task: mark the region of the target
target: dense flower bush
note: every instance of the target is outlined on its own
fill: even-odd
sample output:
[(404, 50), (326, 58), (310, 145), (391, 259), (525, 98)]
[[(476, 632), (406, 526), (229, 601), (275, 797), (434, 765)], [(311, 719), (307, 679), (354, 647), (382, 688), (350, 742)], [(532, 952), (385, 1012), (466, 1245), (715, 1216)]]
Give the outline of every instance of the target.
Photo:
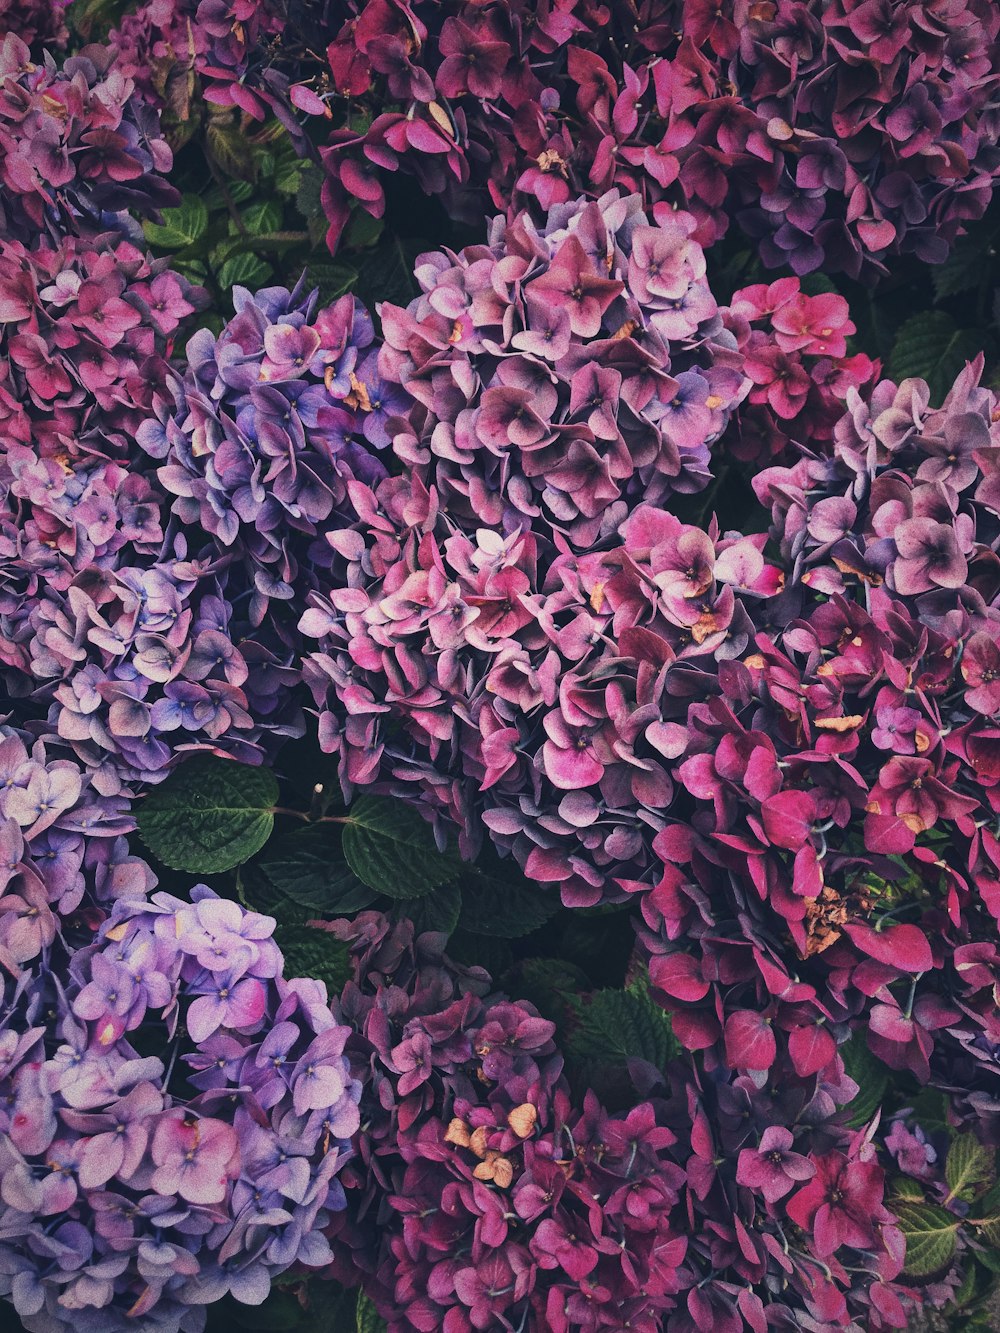
[(781, 0), (643, 4), (180, 0), (8, 6), (0, 3), (0, 1292), (30, 1333), (333, 1328), (659, 1333), (887, 1333), (922, 1305), (971, 1330), (995, 1275), (1000, 1226), (1000, 943), (1000, 410), (988, 324), (996, 228), (974, 226), (934, 278), (931, 309), (910, 279), (984, 212), (1000, 167), (1000, 17), (987, 0)]
[[(252, 1305), (265, 1300), (272, 1278), (296, 1263), (317, 1268), (331, 1258), (321, 1228), (345, 1199), (335, 1178), (358, 1122), (359, 1084), (351, 1078), (342, 1052), (349, 1032), (333, 1020), (321, 982), (282, 980), (282, 956), (271, 939), (274, 921), (195, 887), (188, 903), (163, 893), (120, 903), (92, 944), (67, 957), (48, 950), (29, 980), (9, 982), (4, 1034), (0, 1196), (4, 1204), (1, 1285), (28, 1330), (128, 1329), (138, 1317), (160, 1330), (196, 1329), (204, 1323), (203, 1307), (227, 1292)], [(141, 1052), (151, 1038), (164, 1057)]]

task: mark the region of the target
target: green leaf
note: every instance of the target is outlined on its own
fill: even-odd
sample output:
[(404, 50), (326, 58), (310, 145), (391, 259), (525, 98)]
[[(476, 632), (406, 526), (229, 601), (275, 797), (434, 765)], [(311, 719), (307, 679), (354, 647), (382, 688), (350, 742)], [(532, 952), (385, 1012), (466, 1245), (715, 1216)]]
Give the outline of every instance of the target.
[(319, 168), (312, 164), (308, 164), (303, 168), (296, 195), (296, 206), (305, 218), (310, 219), (323, 216), (321, 196), (324, 174)]
[(163, 224), (148, 222), (143, 224), (144, 234), (151, 245), (160, 249), (175, 250), (184, 249), (200, 240), (207, 229), (209, 218), (208, 210), (203, 200), (197, 195), (189, 194), (184, 196), (180, 207), (162, 210)]
[(273, 828), (273, 810), (279, 794), (278, 784), (271, 771), (208, 755), (198, 755), (179, 766), (138, 805), (136, 817), (139, 835), (149, 850), (168, 867), (206, 876), (227, 871), (249, 859), (265, 844)]
[(967, 361), (973, 359), (980, 350), (981, 336), (972, 331), (960, 329), (948, 313), (937, 310), (918, 313), (905, 321), (898, 331), (887, 365), (888, 375), (896, 381), (911, 377), (923, 378), (929, 384), (932, 405), (939, 405)]
[(559, 892), (524, 879), (512, 862), (506, 864), (498, 858), (485, 869), (475, 865), (468, 866), (462, 875), (462, 903), (459, 923), (462, 930), (473, 934), (494, 936), (502, 938), (518, 938), (529, 934), (543, 925), (560, 909)]
[(904, 1273), (911, 1278), (927, 1281), (942, 1277), (950, 1268), (956, 1252), (956, 1235), (961, 1222), (942, 1207), (933, 1204), (904, 1202), (895, 1209), (900, 1227), (906, 1239), (906, 1253)]
[(387, 1326), (377, 1313), (374, 1305), (371, 1301), (363, 1292), (359, 1292), (356, 1309), (356, 1333), (385, 1333)]
[(238, 123), (227, 114), (225, 119), (214, 117), (210, 119), (205, 132), (206, 151), (210, 159), (224, 175), (250, 182), (257, 181), (258, 165), (250, 139), (241, 129)]
[(368, 906), (376, 895), (372, 888), (360, 881), (344, 860), (341, 844), (340, 826), (328, 824), (309, 825), (281, 837), (267, 847), (263, 857), (255, 864), (279, 892), (296, 904), (330, 916), (349, 915)]
[(241, 180), (228, 180), (224, 185), (216, 185), (207, 190), (202, 197), (210, 213), (225, 211), (230, 203), (235, 204), (245, 203), (252, 198), (254, 191), (252, 183)]
[(945, 1167), (945, 1175), (952, 1199), (958, 1197), (969, 1201), (977, 1189), (993, 1178), (995, 1167), (995, 1153), (982, 1145), (973, 1133), (963, 1133), (956, 1136), (949, 1147)]
[(847, 1074), (860, 1087), (857, 1096), (843, 1109), (847, 1114), (847, 1124), (855, 1129), (868, 1122), (882, 1104), (888, 1084), (888, 1070), (872, 1053), (860, 1034), (853, 1034), (849, 1041), (838, 1048)]
[(940, 301), (961, 293), (977, 289), (988, 279), (993, 257), (991, 243), (995, 235), (995, 229), (985, 234), (979, 229), (976, 234), (961, 238), (952, 249), (946, 261), (942, 264), (932, 266), (930, 271), (936, 299)]
[(591, 985), (584, 971), (564, 959), (546, 957), (529, 957), (518, 963), (512, 977), (504, 980), (513, 994), (534, 1004), (541, 1014), (563, 1028), (575, 1013), (574, 1001), (581, 992), (591, 989)]
[(462, 903), (462, 890), (458, 881), (443, 885), (418, 899), (398, 902), (391, 915), (396, 918), (409, 918), (413, 923), (415, 936), (427, 932), (440, 932), (450, 936), (458, 924)]
[(512, 948), (507, 940), (486, 936), (471, 935), (459, 929), (454, 933), (449, 942), (448, 955), (465, 966), (482, 967), (494, 978), (499, 978), (514, 962)]
[(914, 1097), (907, 1099), (907, 1103), (912, 1109), (914, 1120), (918, 1122), (925, 1131), (933, 1132), (942, 1131), (952, 1135), (954, 1130), (948, 1118), (949, 1098), (945, 1093), (933, 1088), (924, 1088)]
[(898, 1198), (920, 1201), (924, 1199), (924, 1191), (918, 1182), (911, 1177), (902, 1176), (892, 1179), (892, 1190)]
[(393, 237), (358, 255), (358, 281), (355, 291), (359, 298), (373, 312), (381, 301), (404, 306), (417, 294), (418, 288), (413, 272), (416, 256), (429, 246), (422, 242)]
[(568, 1038), (567, 1049), (577, 1059), (612, 1065), (624, 1065), (629, 1058), (643, 1059), (661, 1070), (678, 1049), (667, 1014), (648, 996), (629, 991), (608, 989), (594, 992), (586, 1003), (578, 1000), (575, 1005), (578, 1024)]
[[(247, 234), (252, 237), (260, 237), (280, 230), (283, 219), (283, 207), (277, 200), (255, 202), (241, 211), (240, 219)], [(231, 223), (231, 230), (235, 227), (235, 223)]]
[(238, 284), (250, 288), (259, 287), (272, 276), (273, 271), (270, 265), (252, 253), (241, 253), (232, 256), (224, 262), (218, 270), (217, 277), (220, 285), (226, 289)]
[(418, 898), (447, 883), (457, 880), (465, 863), (452, 851), (441, 853), (435, 844), (431, 827), (411, 805), (377, 796), (362, 796), (351, 807), (343, 829), (342, 846), (347, 863), (361, 881), (377, 891), (395, 899)]
[(279, 923), (275, 938), (285, 958), (284, 976), (289, 977), (308, 977), (323, 981), (331, 998), (338, 996), (352, 973), (348, 946), (328, 932), (317, 927), (301, 924), (283, 926)]

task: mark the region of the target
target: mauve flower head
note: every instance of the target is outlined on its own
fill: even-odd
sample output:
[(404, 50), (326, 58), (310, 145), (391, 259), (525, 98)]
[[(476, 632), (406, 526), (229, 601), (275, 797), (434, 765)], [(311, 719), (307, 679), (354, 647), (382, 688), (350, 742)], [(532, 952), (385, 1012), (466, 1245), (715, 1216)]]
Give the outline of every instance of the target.
[(345, 563), (330, 594), (313, 593), (299, 629), (320, 646), (303, 664), (320, 713), (320, 744), (337, 755), (345, 797), (366, 786), (422, 802), (435, 818), (458, 823), (466, 852), (476, 850), (485, 824), (495, 844), (537, 881), (560, 885), (564, 902), (581, 906), (626, 896), (617, 879), (637, 879), (653, 865), (652, 842), (674, 795), (670, 764), (686, 750), (687, 675), (713, 689), (717, 663), (740, 655), (748, 645), (752, 626), (743, 602), (770, 597), (781, 586), (778, 571), (763, 559), (763, 540), (702, 532), (649, 505), (639, 506), (622, 524), (614, 545), (589, 555), (560, 554), (529, 532), (503, 537), (491, 528), (458, 530), (437, 511), (435, 493), (391, 479), (373, 491), (355, 482), (348, 487), (359, 521), (328, 536)]
[(158, 113), (133, 98), (133, 82), (119, 69), (110, 50), (92, 45), (58, 63), (49, 53), (36, 65), (25, 42), (12, 31), (0, 37), (0, 75), (4, 84), (0, 102), (0, 174), (4, 197), (0, 210), (5, 238), (29, 241), (40, 233), (57, 239), (65, 233), (97, 233), (114, 224), (127, 235), (139, 231), (127, 210), (155, 216), (159, 208), (179, 202), (178, 192), (162, 177), (172, 166), (172, 153), (160, 134)]
[[(669, 1157), (676, 1136), (659, 1123), (649, 1103), (614, 1117), (588, 1093), (582, 1109), (573, 1107), (553, 1040), (555, 1028), (528, 1004), (490, 993), (487, 974), (458, 967), (442, 953), (443, 936), (414, 934), (411, 923), (392, 924), (371, 912), (325, 926), (351, 946), (354, 975), (341, 996), (342, 1013), (358, 1034), (351, 1053), (371, 1073), (360, 1108), (367, 1127), (358, 1158), (342, 1174), (349, 1207), (331, 1225), (335, 1276), (356, 1282), (358, 1266), (368, 1274), (365, 1284), (394, 1333), (415, 1327), (469, 1329), (503, 1327), (620, 1328), (626, 1315), (644, 1329), (676, 1305), (686, 1244), (673, 1215), (685, 1174)], [(583, 1292), (592, 1322), (578, 1323), (574, 1307)]]
[(381, 377), (398, 392), (386, 423), (396, 455), (453, 513), (509, 533), (520, 528), (559, 534), (581, 550), (609, 536), (640, 497), (657, 505), (675, 491), (695, 492), (708, 482), (711, 448), (748, 387), (733, 336), (725, 330), (705, 279), (704, 255), (691, 236), (692, 219), (680, 212), (647, 219), (637, 197), (610, 192), (594, 202), (558, 205), (539, 227), (523, 212), (508, 223), (498, 217), (490, 228), (488, 244), (468, 247), (457, 256), (427, 253), (417, 260), (416, 275), (424, 291), (405, 311), (385, 304), (380, 310), (386, 342), (380, 355)]
[[(1000, 18), (990, 0), (965, 0), (931, 5), (780, 0), (762, 5), (740, 0), (637, 6), (627, 12), (573, 0), (527, 14), (521, 0), (463, 0), (448, 7), (419, 0), (402, 9), (386, 0), (348, 0), (333, 16), (306, 6), (285, 9), (282, 46), (253, 62), (240, 50), (240, 92), (228, 87), (219, 97), (257, 116), (269, 106), (290, 122), (301, 111), (323, 132), (324, 206), (335, 250), (354, 208), (384, 216), (387, 173), (405, 172), (456, 217), (475, 225), (489, 206), (535, 215), (580, 196), (598, 198), (611, 188), (641, 195), (644, 207), (684, 208), (697, 220), (697, 240), (710, 246), (736, 222), (769, 267), (875, 274), (892, 254), (913, 254), (926, 263), (942, 261), (967, 221), (983, 215), (997, 176), (995, 88), (1000, 61)], [(174, 36), (166, 58), (196, 71), (204, 62), (198, 33), (193, 58)], [(166, 14), (190, 13), (187, 0), (160, 9), (171, 33), (181, 26)], [(362, 110), (348, 121), (340, 106)]]
[[(55, 1331), (79, 1328), (80, 1311), (99, 1310), (101, 1328), (123, 1332), (139, 1318), (158, 1330), (188, 1330), (203, 1326), (203, 1307), (226, 1294), (255, 1305), (266, 1299), (272, 1280), (295, 1264), (306, 1269), (326, 1266), (333, 1255), (322, 1233), (345, 1199), (337, 1178), (359, 1124), (360, 1084), (352, 1077), (343, 1050), (350, 1032), (335, 1022), (322, 985), (284, 979), (282, 957), (272, 938), (275, 922), (197, 886), (187, 902), (161, 892), (108, 904), (109, 914), (94, 942), (74, 950), (66, 939), (51, 977), (42, 966), (22, 978), (7, 1019), (20, 1038), (3, 1046), (3, 1097), (0, 1115), (0, 1195), (5, 1205), (1, 1289), (29, 1329)], [(140, 1029), (144, 1050), (153, 1038), (161, 1056), (141, 1055), (131, 1043)], [(32, 1020), (42, 1002), (51, 1010), (43, 1027)], [(52, 1245), (57, 1238), (65, 1263), (52, 1265)], [(282, 1060), (267, 1045), (280, 1032)], [(50, 1225), (56, 1213), (64, 1216), (54, 1237)]]
[(0, 0), (0, 37), (12, 32), (29, 47), (64, 48), (69, 38), (69, 32), (64, 18), (68, 0)]

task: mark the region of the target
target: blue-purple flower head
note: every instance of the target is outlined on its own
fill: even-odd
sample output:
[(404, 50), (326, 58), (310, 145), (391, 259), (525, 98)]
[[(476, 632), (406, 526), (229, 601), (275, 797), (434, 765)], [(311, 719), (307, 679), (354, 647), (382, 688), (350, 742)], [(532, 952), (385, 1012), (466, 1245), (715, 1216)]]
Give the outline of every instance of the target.
[(188, 343), (186, 373), (174, 384), (174, 401), (140, 427), (137, 438), (143, 449), (161, 463), (156, 476), (173, 499), (173, 511), (184, 524), (204, 528), (222, 548), (247, 560), (254, 577), (253, 619), (259, 624), (271, 599), (290, 600), (309, 540), (345, 498), (347, 482), (356, 476), (375, 481), (386, 469), (369, 453), (372, 445), (383, 448), (387, 440), (381, 422), (392, 400), (376, 388), (372, 355), (373, 328), (367, 313), (349, 295), (317, 311), (315, 294), (305, 295), (297, 289), (267, 288), (253, 295), (241, 287), (234, 290), (235, 314), (218, 337), (202, 329)]
[[(203, 1327), (203, 1308), (229, 1292), (236, 1300), (256, 1305), (266, 1298), (273, 1278), (295, 1264), (316, 1268), (332, 1258), (322, 1230), (345, 1201), (337, 1176), (359, 1122), (360, 1089), (343, 1054), (349, 1030), (334, 1021), (321, 982), (284, 980), (282, 956), (272, 938), (275, 922), (199, 887), (184, 901), (164, 893), (118, 905), (93, 945), (76, 953), (51, 1001), (57, 1015), (42, 1025), (29, 988), (0, 1034), (0, 1197), (4, 1203), (0, 1290), (12, 1301), (26, 1329), (47, 1333), (80, 1328), (186, 1330)], [(142, 1055), (132, 1043), (141, 1028), (144, 1044), (154, 1035), (160, 1055)]]

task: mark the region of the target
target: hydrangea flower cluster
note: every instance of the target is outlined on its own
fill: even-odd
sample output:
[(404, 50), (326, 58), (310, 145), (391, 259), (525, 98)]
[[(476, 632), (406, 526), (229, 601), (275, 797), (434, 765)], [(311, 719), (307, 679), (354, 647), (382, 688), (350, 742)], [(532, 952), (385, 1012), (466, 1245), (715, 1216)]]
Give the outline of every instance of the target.
[(251, 117), (262, 118), (269, 109), (304, 143), (290, 103), (297, 97), (284, 75), (273, 67), (269, 54), (273, 45), (279, 42), (283, 26), (278, 6), (267, 0), (147, 0), (123, 16), (108, 38), (118, 68), (134, 81), (138, 93), (146, 102), (173, 113), (181, 122), (191, 119), (196, 96), (222, 107), (235, 107)]
[(480, 825), (536, 880), (559, 883), (566, 904), (582, 906), (623, 895), (614, 878), (637, 875), (649, 865), (649, 848), (675, 792), (668, 766), (688, 745), (683, 720), (690, 695), (717, 688), (717, 663), (747, 650), (754, 629), (743, 599), (772, 597), (782, 577), (762, 556), (765, 538), (720, 537), (681, 523), (664, 510), (640, 505), (621, 526), (618, 542), (603, 553), (549, 555), (532, 533), (457, 532), (406, 484), (388, 481), (376, 491), (354, 485), (359, 523), (330, 538), (349, 564), (340, 588), (313, 594), (300, 628), (321, 645), (303, 664), (320, 712), (320, 741), (338, 755), (344, 792), (373, 784), (423, 802), (461, 824), (467, 846), (474, 849)]
[(688, 1243), (685, 1267), (689, 1270), (681, 1309), (662, 1321), (665, 1333), (692, 1333), (692, 1329), (742, 1333), (770, 1328), (811, 1328), (823, 1332), (880, 1333), (908, 1326), (905, 1304), (924, 1297), (901, 1274), (905, 1241), (887, 1201), (889, 1193), (883, 1162), (892, 1160), (875, 1144), (871, 1127), (851, 1132), (837, 1108), (856, 1093), (858, 1085), (844, 1074), (838, 1060), (811, 1076), (800, 1076), (783, 1060), (767, 1080), (722, 1069), (706, 1079), (675, 1061), (653, 1102), (659, 1119), (678, 1136), (672, 1152), (685, 1166)]
[(771, 284), (758, 284), (735, 291), (731, 303), (722, 312), (726, 327), (735, 335), (743, 360), (743, 370), (752, 385), (741, 410), (733, 415), (718, 451), (744, 462), (768, 462), (783, 453), (791, 441), (803, 442), (819, 452), (832, 437), (834, 426), (843, 414), (849, 391), (863, 392), (877, 374), (878, 364), (863, 353), (848, 354), (847, 341), (856, 330), (845, 299), (834, 293), (807, 295), (796, 278), (782, 278)]
[(48, 233), (56, 244), (66, 233), (103, 231), (113, 226), (133, 235), (139, 229), (126, 210), (147, 214), (179, 201), (178, 191), (163, 178), (173, 161), (170, 149), (159, 133), (159, 115), (132, 98), (133, 84), (115, 64), (110, 51), (93, 45), (59, 63), (48, 53), (40, 65), (33, 62), (28, 46), (12, 31), (0, 39), (0, 183), (3, 187), (0, 220), (4, 240), (30, 241), (40, 233)]
[(476, 519), (507, 534), (523, 527), (552, 528), (582, 549), (608, 536), (640, 499), (659, 505), (674, 491), (698, 491), (709, 479), (710, 448), (748, 387), (733, 336), (726, 331), (705, 278), (705, 255), (691, 238), (692, 220), (682, 213), (658, 212), (651, 225), (637, 199), (612, 192), (599, 201), (553, 208), (540, 229), (523, 215), (510, 225), (496, 218), (486, 246), (469, 246), (457, 258), (447, 253), (420, 256), (415, 272), (425, 292), (405, 310), (382, 306), (385, 341), (379, 367), (386, 382), (411, 398), (405, 405), (388, 404), (395, 454), (425, 485), (435, 487), (443, 507), (464, 522)]
[(15, 240), (5, 241), (0, 258), (0, 424), (7, 444), (31, 445), (45, 459), (66, 461), (81, 456), (122, 459), (132, 451), (137, 431), (167, 393), (168, 368), (165, 358), (179, 325), (203, 302), (203, 294), (179, 275), (115, 232), (80, 239), (70, 236), (30, 248)]
[(130, 853), (125, 835), (134, 825), (124, 801), (100, 796), (89, 777), (73, 761), (58, 757), (51, 746), (4, 725), (0, 730), (0, 963), (11, 976), (49, 953), (56, 939), (71, 932), (74, 921), (85, 934), (120, 900), (142, 900), (156, 883), (148, 865)]
[(205, 328), (188, 341), (186, 372), (172, 383), (173, 393), (137, 431), (137, 442), (158, 463), (157, 479), (172, 500), (172, 511), (184, 525), (209, 534), (223, 554), (233, 552), (247, 565), (252, 591), (249, 616), (254, 625), (261, 624), (272, 598), (284, 601), (301, 594), (310, 541), (346, 498), (348, 482), (356, 476), (371, 482), (385, 476), (385, 468), (369, 454), (389, 443), (384, 423), (400, 395), (382, 389), (370, 317), (351, 295), (317, 312), (315, 292), (305, 293), (269, 287), (254, 295), (239, 286), (234, 289), (236, 313), (217, 338)]
[(370, 1270), (367, 1285), (388, 1320), (390, 1333), (444, 1329), (459, 1332), (490, 1328), (619, 1329), (626, 1326), (652, 1333), (682, 1287), (686, 1242), (674, 1215), (685, 1173), (667, 1157), (675, 1135), (657, 1123), (651, 1105), (639, 1105), (625, 1117), (612, 1116), (588, 1093), (582, 1112), (572, 1106), (554, 1042), (554, 1027), (528, 1004), (486, 994), (490, 978), (480, 969), (458, 969), (441, 953), (442, 937), (426, 934), (414, 940), (411, 923), (396, 925), (371, 912), (327, 927), (351, 945), (355, 973), (341, 997), (343, 1015), (358, 1034), (358, 1056), (371, 1071), (363, 1105), (367, 1127), (359, 1158), (344, 1171), (349, 1210), (335, 1218), (332, 1232), (339, 1273), (356, 1279), (358, 1266)]
[[(982, 216), (997, 177), (994, 94), (1000, 62), (1000, 16), (987, 0), (939, 0), (929, 5), (876, 0), (664, 3), (623, 10), (576, 1), (541, 8), (518, 1), (397, 4), (352, 0), (339, 28), (308, 37), (317, 51), (326, 39), (328, 66), (298, 98), (306, 111), (337, 111), (342, 97), (370, 105), (371, 116), (334, 131), (321, 155), (330, 178), (325, 202), (334, 246), (353, 206), (381, 215), (385, 206), (382, 173), (405, 169), (432, 195), (444, 195), (450, 212), (479, 218), (487, 192), (495, 206), (544, 210), (581, 194), (600, 195), (613, 186), (640, 193), (648, 207), (660, 199), (682, 204), (699, 218), (698, 238), (707, 245), (722, 235), (734, 213), (770, 265), (853, 273), (900, 251), (940, 262), (968, 219)], [(284, 40), (293, 47), (301, 20), (291, 15)]]
[[(137, 1320), (171, 1333), (203, 1327), (205, 1306), (229, 1292), (239, 1301), (260, 1304), (273, 1278), (295, 1264), (317, 1269), (332, 1257), (322, 1231), (345, 1198), (336, 1178), (358, 1125), (359, 1088), (343, 1054), (349, 1030), (334, 1021), (322, 982), (283, 980), (281, 954), (271, 938), (275, 921), (221, 899), (200, 885), (186, 902), (164, 893), (118, 904), (93, 943), (57, 966), (48, 952), (29, 984), (7, 983), (0, 1105), (0, 1196), (4, 1205), (0, 1285), (29, 1331), (126, 1330)], [(163, 1057), (143, 1053), (132, 1041), (158, 1036)]]
[(23, 42), (30, 46), (43, 44), (47, 47), (65, 47), (69, 37), (64, 15), (69, 0), (0, 0), (0, 38), (12, 32)]

